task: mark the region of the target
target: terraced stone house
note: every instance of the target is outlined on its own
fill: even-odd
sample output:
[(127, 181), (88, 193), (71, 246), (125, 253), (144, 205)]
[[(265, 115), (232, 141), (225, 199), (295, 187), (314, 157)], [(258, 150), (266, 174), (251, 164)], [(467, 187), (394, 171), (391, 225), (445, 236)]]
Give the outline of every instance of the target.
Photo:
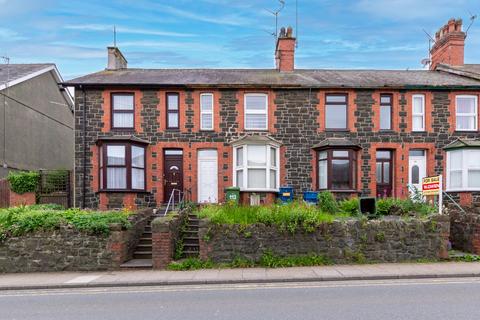
[(307, 190), (329, 190), (341, 198), (353, 195), (409, 197), (409, 186), (420, 186), (422, 177), (444, 173), (446, 190), (461, 203), (480, 202), (480, 156), (478, 102), (480, 91), (480, 65), (465, 65), (463, 57), (465, 38), (461, 20), (451, 19), (436, 35), (436, 42), (431, 51), (431, 70), (338, 70), (296, 69), (294, 65), (295, 43), (291, 28), (281, 31), (276, 44), (274, 69), (128, 69), (126, 60), (118, 48), (108, 47), (108, 69), (69, 81), (66, 85), (75, 87), (76, 97), (76, 205), (85, 207), (101, 208), (157, 206), (169, 199), (173, 189), (185, 191), (197, 202), (224, 202), (224, 187), (240, 186), (242, 202), (273, 202), (280, 186), (292, 186), (296, 195)]

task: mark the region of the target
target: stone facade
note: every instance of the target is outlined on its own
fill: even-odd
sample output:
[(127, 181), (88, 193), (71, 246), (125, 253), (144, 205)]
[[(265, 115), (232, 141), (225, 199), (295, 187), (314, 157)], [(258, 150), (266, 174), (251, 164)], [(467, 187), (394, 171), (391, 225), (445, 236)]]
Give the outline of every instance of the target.
[(414, 219), (408, 220), (397, 219), (393, 220), (378, 220), (364, 221), (358, 220), (338, 221), (323, 224), (311, 233), (299, 231), (293, 234), (285, 231), (280, 231), (276, 226), (254, 225), (245, 227), (236, 225), (215, 225), (206, 220), (202, 220), (199, 227), (200, 249), (200, 257), (220, 263), (229, 262), (238, 257), (258, 261), (266, 251), (282, 257), (314, 254), (321, 255), (337, 263), (362, 262), (390, 262), (413, 261), (420, 259), (439, 259), (448, 257), (447, 248), (450, 224), (448, 215), (431, 217), (427, 220)]
[(459, 250), (475, 254), (480, 254), (480, 207), (471, 208), (467, 208), (465, 213), (460, 211), (457, 209), (452, 207), (449, 211), (451, 222), (451, 227), (450, 238), (453, 248)]
[(146, 209), (131, 217), (132, 228), (123, 231), (119, 225), (111, 225), (110, 236), (90, 235), (65, 226), (57, 230), (37, 232), (18, 237), (11, 237), (0, 243), (0, 273), (27, 272), (78, 271), (91, 271), (117, 269), (123, 263), (131, 258), (148, 219), (151, 214), (151, 209)]
[[(218, 191), (219, 201), (224, 201), (224, 188), (233, 185), (233, 159), (231, 142), (245, 135), (268, 135), (281, 143), (280, 185), (292, 185), (297, 196), (304, 191), (318, 189), (317, 157), (311, 146), (329, 137), (345, 137), (362, 148), (357, 152), (357, 179), (355, 194), (365, 196), (376, 196), (375, 162), (377, 149), (390, 149), (393, 153), (393, 197), (408, 197), (409, 166), (408, 161), (410, 149), (424, 149), (427, 155), (427, 175), (445, 174), (445, 154), (443, 147), (458, 138), (478, 138), (478, 132), (458, 132), (454, 130), (455, 96), (465, 91), (433, 90), (393, 90), (333, 89), (329, 90), (309, 89), (255, 89), (254, 92), (269, 93), (269, 129), (265, 131), (248, 131), (244, 129), (243, 95), (253, 90), (237, 89), (139, 89), (133, 88), (120, 91), (135, 93), (136, 106), (135, 129), (130, 131), (117, 131), (110, 129), (110, 94), (119, 90), (108, 88), (97, 90), (87, 88), (84, 97), (82, 90), (76, 90), (76, 205), (92, 208), (143, 207), (153, 207), (165, 202), (163, 174), (163, 151), (167, 148), (181, 148), (184, 152), (184, 188), (191, 191), (193, 201), (197, 200), (197, 150), (204, 148), (218, 149)], [(101, 136), (135, 136), (150, 142), (147, 150), (146, 191), (139, 193), (119, 193), (99, 192), (99, 161), (97, 141)], [(348, 128), (344, 131), (329, 131), (325, 129), (325, 94), (332, 93), (348, 93)], [(199, 124), (199, 101), (201, 92), (212, 92), (214, 96), (214, 131), (201, 131)], [(165, 117), (165, 92), (178, 92), (180, 99), (180, 130), (166, 130)], [(412, 94), (425, 94), (426, 132), (412, 132)], [(392, 131), (379, 131), (379, 100), (382, 93), (388, 93), (393, 95)], [(85, 141), (87, 158), (85, 169), (86, 180), (85, 193), (83, 183), (83, 145)], [(83, 110), (86, 110), (86, 133), (83, 134)], [(480, 192), (473, 192), (471, 200), (479, 201)]]

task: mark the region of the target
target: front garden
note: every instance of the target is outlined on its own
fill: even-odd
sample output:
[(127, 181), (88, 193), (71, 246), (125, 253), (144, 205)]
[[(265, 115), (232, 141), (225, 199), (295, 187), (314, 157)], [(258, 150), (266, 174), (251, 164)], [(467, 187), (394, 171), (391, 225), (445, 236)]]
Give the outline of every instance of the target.
[(377, 202), (374, 214), (364, 215), (360, 213), (359, 199), (336, 201), (330, 192), (319, 193), (318, 205), (313, 205), (302, 202), (294, 202), (264, 206), (242, 206), (231, 203), (220, 205), (209, 205), (198, 208), (196, 212), (199, 219), (199, 257), (171, 263), (168, 267), (173, 270), (184, 270), (200, 268), (229, 267), (280, 267), (322, 265), (352, 263), (388, 262), (439, 260), (447, 257), (447, 250), (449, 230), (449, 217), (436, 214), (437, 209), (421, 201), (409, 199), (381, 199)]

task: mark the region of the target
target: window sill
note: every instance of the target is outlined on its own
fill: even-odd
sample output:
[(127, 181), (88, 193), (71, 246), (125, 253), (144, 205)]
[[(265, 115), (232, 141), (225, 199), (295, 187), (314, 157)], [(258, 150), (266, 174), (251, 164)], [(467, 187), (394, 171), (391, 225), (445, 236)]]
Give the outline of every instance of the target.
[(200, 129), (200, 132), (205, 132), (210, 133), (211, 132), (215, 132), (215, 130), (213, 129)]
[(166, 130), (164, 131), (171, 132), (180, 132), (180, 129), (178, 128), (166, 128)]
[(328, 191), (332, 193), (360, 193), (360, 191), (358, 190), (350, 189), (342, 190), (326, 189), (320, 189), (318, 190), (319, 192)]
[(122, 132), (134, 132), (136, 131), (135, 128), (116, 128), (112, 127), (111, 130), (111, 131)]
[(474, 133), (478, 133), (478, 130), (455, 130), (454, 133), (457, 134), (463, 134), (461, 133), (465, 134)]
[(98, 193), (150, 193), (149, 191), (145, 190), (126, 189), (125, 189), (101, 189), (96, 192)]
[(268, 128), (258, 128), (256, 129), (252, 128), (246, 129), (248, 128), (244, 128), (244, 131), (251, 131), (264, 132), (268, 132)]
[(330, 129), (326, 128), (325, 131), (326, 132), (350, 132), (350, 130), (348, 129)]
[(263, 193), (261, 192), (268, 193), (277, 193), (280, 191), (277, 189), (240, 189), (240, 192), (247, 192), (256, 193), (254, 192)]

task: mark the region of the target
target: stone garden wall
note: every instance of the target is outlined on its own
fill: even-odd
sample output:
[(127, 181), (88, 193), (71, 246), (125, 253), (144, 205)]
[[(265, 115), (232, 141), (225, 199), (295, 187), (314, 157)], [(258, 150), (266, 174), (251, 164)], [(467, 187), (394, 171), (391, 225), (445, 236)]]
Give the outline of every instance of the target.
[(200, 249), (200, 258), (205, 259), (210, 259), (216, 262), (228, 262), (237, 257), (258, 261), (264, 253), (269, 251), (278, 256), (288, 256), (314, 254), (322, 255), (336, 263), (363, 262), (396, 262), (423, 259), (448, 258), (447, 249), (450, 225), (448, 215), (441, 216), (437, 215), (425, 220), (416, 219), (408, 220), (397, 219), (364, 221), (358, 220), (338, 221), (323, 224), (311, 233), (300, 231), (293, 234), (286, 231), (280, 231), (276, 226), (254, 225), (246, 227), (241, 227), (237, 225), (215, 225), (207, 220), (202, 220), (199, 227)]
[(139, 211), (130, 218), (132, 225), (128, 230), (124, 230), (118, 225), (111, 225), (110, 235), (90, 235), (65, 226), (57, 230), (41, 231), (18, 237), (11, 237), (0, 243), (0, 273), (11, 272), (38, 272), (61, 271), (90, 271), (116, 269), (121, 264), (132, 257), (134, 249), (151, 213), (151, 209)]
[(455, 208), (450, 208), (449, 212), (451, 221), (451, 227), (450, 240), (454, 249), (475, 254), (480, 254), (480, 207), (475, 207), (473, 208), (467, 208), (465, 213)]

